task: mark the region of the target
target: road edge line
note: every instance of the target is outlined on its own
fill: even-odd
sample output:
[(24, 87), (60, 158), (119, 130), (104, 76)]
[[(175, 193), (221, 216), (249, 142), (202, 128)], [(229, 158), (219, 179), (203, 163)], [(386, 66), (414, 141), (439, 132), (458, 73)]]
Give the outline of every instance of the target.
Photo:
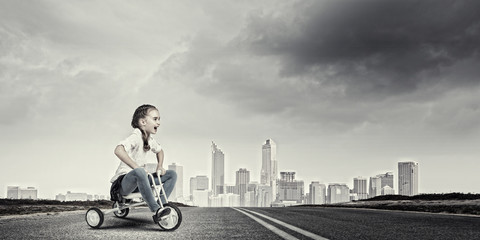
[(245, 209), (239, 210), (241, 209), (234, 208), (233, 209), (238, 211), (249, 217), (257, 222), (263, 226), (276, 234), (281, 237), (288, 240), (297, 240), (299, 239), (293, 236), (266, 222), (242, 210), (246, 210)]
[(242, 207), (242, 210), (252, 213), (269, 220), (273, 222), (283, 226), (289, 229), (313, 239), (320, 240), (328, 240), (328, 239), (310, 232), (294, 226), (276, 219), (247, 209), (243, 209)]

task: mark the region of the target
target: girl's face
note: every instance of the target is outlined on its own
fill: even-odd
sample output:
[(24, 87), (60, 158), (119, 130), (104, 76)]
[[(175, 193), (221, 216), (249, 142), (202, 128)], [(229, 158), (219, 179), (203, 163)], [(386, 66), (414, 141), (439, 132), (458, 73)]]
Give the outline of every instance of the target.
[(149, 134), (154, 134), (156, 133), (158, 128), (160, 125), (160, 118), (158, 110), (154, 109), (150, 109), (152, 110), (149, 110), (147, 115), (145, 118), (141, 119), (140, 120), (141, 126), (144, 131)]

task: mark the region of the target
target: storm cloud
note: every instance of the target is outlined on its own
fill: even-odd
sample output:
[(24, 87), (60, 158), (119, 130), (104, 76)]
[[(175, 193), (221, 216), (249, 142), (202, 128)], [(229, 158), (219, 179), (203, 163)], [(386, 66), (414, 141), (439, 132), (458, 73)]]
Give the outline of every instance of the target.
[[(183, 75), (174, 77), (195, 88), (201, 94), (216, 97), (248, 113), (263, 114), (278, 114), (298, 122), (322, 123), (327, 128), (334, 126), (351, 129), (368, 124), (383, 124), (393, 121), (408, 121), (404, 116), (415, 114), (418, 124), (426, 124), (424, 120), (432, 116), (430, 110), (445, 112), (447, 107), (435, 105), (453, 91), (475, 97), (480, 71), (476, 66), (480, 63), (480, 15), (476, 14), (480, 8), (480, 3), (475, 1), (388, 1), (372, 0), (367, 1), (304, 1), (282, 4), (273, 10), (251, 11), (245, 20), (244, 26), (229, 42), (221, 42), (211, 36), (199, 34), (192, 38), (186, 50), (173, 56), (160, 67), (157, 78), (165, 78), (164, 69), (175, 69)], [(472, 109), (470, 101), (457, 99), (458, 109)], [(478, 116), (478, 111), (474, 111), (470, 117)], [(440, 119), (434, 123), (444, 127)]]
[[(480, 7), (479, 1), (385, 1), (304, 1), (293, 5), (293, 16), (266, 14), (262, 16), (253, 16), (242, 37), (243, 42), (252, 54), (281, 56), (283, 59), (282, 76), (298, 76), (317, 68), (324, 72), (329, 69), (333, 72), (332, 79), (344, 81), (356, 88), (359, 87), (365, 91), (386, 91), (390, 93), (412, 91), (423, 81), (428, 81), (459, 62), (464, 60), (479, 61), (480, 35), (480, 16), (476, 13)], [(467, 83), (479, 83), (479, 78), (461, 79)], [(458, 83), (458, 79), (451, 79)]]

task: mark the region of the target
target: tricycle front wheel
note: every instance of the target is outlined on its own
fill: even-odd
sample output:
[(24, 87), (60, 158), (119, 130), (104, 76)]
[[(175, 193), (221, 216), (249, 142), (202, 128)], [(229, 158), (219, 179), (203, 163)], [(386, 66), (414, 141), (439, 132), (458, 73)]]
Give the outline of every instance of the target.
[(182, 216), (181, 212), (178, 207), (170, 203), (165, 203), (167, 204), (163, 204), (164, 208), (170, 208), (171, 212), (167, 215), (158, 220), (158, 225), (163, 229), (169, 231), (173, 231), (177, 229), (180, 225), (182, 221)]

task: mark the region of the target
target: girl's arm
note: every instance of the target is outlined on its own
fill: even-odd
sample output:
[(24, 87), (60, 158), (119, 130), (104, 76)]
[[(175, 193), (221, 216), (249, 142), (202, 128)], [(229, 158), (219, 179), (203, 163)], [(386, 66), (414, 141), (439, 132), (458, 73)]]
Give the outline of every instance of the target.
[(129, 166), (133, 169), (137, 168), (139, 167), (136, 162), (131, 159), (127, 153), (124, 147), (125, 146), (119, 145), (115, 148), (114, 152), (117, 157), (123, 162)]
[(166, 171), (163, 167), (164, 155), (163, 148), (161, 151), (156, 154), (157, 158), (157, 163), (158, 161), (156, 172), (157, 172), (161, 171), (161, 175), (164, 175)]

